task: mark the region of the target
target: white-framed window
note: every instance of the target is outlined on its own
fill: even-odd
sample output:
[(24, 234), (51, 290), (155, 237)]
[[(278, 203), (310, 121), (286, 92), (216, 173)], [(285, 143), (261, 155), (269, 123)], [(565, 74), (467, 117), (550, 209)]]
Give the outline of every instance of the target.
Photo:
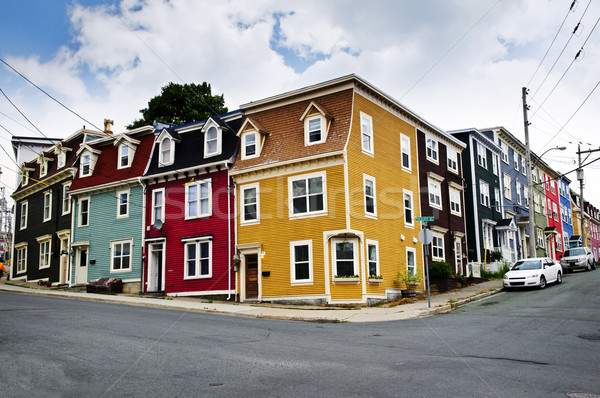
[(211, 126), (205, 133), (204, 139), (205, 139), (204, 146), (205, 144), (204, 151), (205, 157), (215, 156), (221, 154), (221, 132), (216, 126)]
[(461, 214), (461, 192), (458, 190), (453, 188), (449, 188), (449, 192), (450, 210), (452, 214), (460, 216)]
[(538, 181), (538, 170), (539, 169), (536, 168), (532, 169), (532, 181), (535, 183), (539, 182)]
[(569, 248), (569, 237), (567, 233), (565, 232), (563, 232), (563, 241), (564, 247), (565, 249)]
[(533, 192), (534, 210), (535, 212), (540, 213), (541, 213), (540, 202), (538, 194), (534, 193)]
[(16, 267), (16, 273), (22, 273), (26, 272), (27, 268), (27, 247), (28, 247), (27, 243), (21, 243), (15, 245)]
[(333, 260), (332, 262), (333, 268), (332, 272), (334, 277), (346, 277), (357, 276), (359, 275), (358, 264), (358, 243), (356, 239), (331, 239)]
[(63, 184), (62, 191), (62, 216), (71, 212), (71, 200), (69, 192), (70, 187), (71, 183), (67, 183)]
[(91, 198), (80, 198), (79, 200), (78, 213), (78, 226), (81, 227), (88, 226), (89, 224), (90, 199)]
[(20, 209), (20, 223), (19, 221), (20, 230), (26, 229), (27, 228), (28, 216), (28, 201), (23, 201), (25, 202), (21, 202)]
[(430, 206), (440, 209), (442, 209), (441, 192), (441, 184), (438, 180), (431, 178), (428, 179), (429, 202)]
[(241, 201), (240, 205), (241, 209), (241, 225), (260, 223), (260, 210), (259, 187), (259, 183), (254, 183), (252, 184), (244, 185), (240, 187), (241, 197)]
[(561, 252), (563, 251), (562, 244), (562, 239), (559, 237), (558, 237), (555, 239), (557, 247), (557, 251)]
[(129, 194), (130, 194), (129, 190), (124, 190), (122, 191), (118, 191), (117, 194), (117, 218), (127, 218), (129, 215)]
[(432, 161), (437, 164), (439, 160), (438, 151), (438, 141), (436, 140), (430, 136), (426, 136), (426, 158)]
[(515, 185), (516, 183), (516, 200), (518, 204), (522, 204), (522, 203), (521, 184), (519, 180), (516, 180)]
[(211, 216), (212, 212), (212, 198), (211, 179), (206, 179), (186, 184), (185, 189), (186, 215), (186, 219)]
[(326, 177), (325, 172), (318, 172), (299, 176), (289, 177), (288, 180), (289, 214), (290, 218), (294, 218), (306, 216), (313, 216), (324, 215), (327, 211), (326, 188)]
[(524, 175), (526, 175), (526, 166), (525, 161), (526, 161), (525, 157), (521, 156), (521, 173)]
[(65, 166), (66, 162), (66, 152), (62, 150), (61, 150), (57, 157), (57, 168), (59, 168), (59, 169)]
[(509, 156), (508, 145), (499, 139), (499, 145), (501, 149), (502, 155), (501, 153), (502, 161), (507, 164), (509, 163)]
[(519, 156), (517, 152), (515, 151), (513, 151), (513, 168), (518, 171), (519, 169), (519, 163), (518, 158)]
[(444, 238), (443, 234), (435, 232), (433, 232), (432, 241), (431, 246), (432, 244), (432, 258), (435, 260), (439, 260), (444, 261), (445, 258), (444, 253)]
[(545, 186), (545, 190), (549, 190), (550, 189), (549, 186), (549, 180), (550, 180), (548, 176), (544, 173), (543, 175), (543, 179)]
[(118, 169), (130, 167), (131, 163), (131, 148), (125, 143), (124, 143), (119, 146), (119, 158)]
[(505, 173), (504, 172), (503, 179), (504, 197), (510, 200), (512, 200), (511, 186), (511, 178), (509, 174)]
[(412, 191), (409, 191), (403, 188), (404, 210), (404, 221), (405, 225), (413, 227), (414, 225), (414, 220), (413, 199), (413, 195)]
[(173, 164), (174, 160), (174, 143), (170, 137), (166, 136), (161, 141), (159, 145), (159, 167)]
[(556, 194), (556, 182), (554, 181), (549, 181), (550, 186), (552, 194)]
[(448, 170), (449, 170), (455, 173), (458, 173), (458, 152), (448, 147), (447, 148), (447, 164)]
[(45, 193), (44, 191), (43, 202), (43, 221), (45, 222), (51, 220), (52, 216), (52, 191), (46, 191)]
[(494, 207), (497, 212), (499, 212), (501, 211), (500, 206), (500, 201), (501, 199), (500, 192), (499, 188), (495, 188), (494, 191)]
[(165, 221), (165, 188), (159, 188), (161, 189), (156, 189), (152, 191), (152, 216), (151, 220), (153, 224), (157, 220)]
[(485, 169), (487, 169), (487, 150), (483, 144), (478, 142), (477, 145), (477, 157), (478, 165), (484, 168)]
[(324, 127), (325, 125), (324, 117), (321, 115), (314, 115), (316, 116), (307, 117), (304, 122), (305, 134), (305, 145), (312, 145), (322, 143), (325, 141)]
[(48, 161), (44, 158), (41, 163), (40, 166), (40, 177), (44, 177), (47, 175), (48, 169)]
[(368, 276), (380, 276), (379, 255), (379, 248), (378, 241), (366, 239), (367, 254), (368, 272)]
[(312, 240), (303, 240), (299, 241), (294, 241), (290, 242), (290, 266), (291, 284), (293, 285), (312, 284), (313, 280), (313, 267)]
[(536, 228), (536, 235), (537, 247), (542, 247), (543, 249), (545, 241), (544, 234), (543, 230), (540, 228)]
[(26, 186), (28, 184), (29, 180), (29, 172), (28, 170), (24, 170), (23, 172), (22, 170), (21, 177), (22, 177), (21, 184), (22, 186)]
[(488, 184), (482, 180), (481, 179), (479, 184), (480, 192), (480, 203), (486, 207), (490, 207), (490, 201), (489, 184)]
[(547, 202), (547, 216), (550, 218), (552, 218), (552, 203), (550, 199), (548, 197)]
[(361, 112), (360, 114), (361, 126), (361, 133), (362, 151), (369, 154), (374, 154), (373, 125), (372, 117), (366, 114)]
[(415, 275), (417, 271), (416, 264), (416, 249), (411, 247), (406, 247), (406, 261), (407, 273), (411, 275)]
[(411, 158), (410, 137), (400, 133), (401, 151), (401, 164), (403, 169), (407, 171), (411, 171)]
[(376, 191), (375, 178), (367, 175), (363, 173), (364, 195), (364, 205), (365, 215), (375, 217), (377, 216), (376, 199)]
[(242, 134), (242, 160), (258, 157), (258, 152), (257, 141), (258, 135), (256, 131), (252, 131)]
[(38, 243), (39, 241), (39, 269), (49, 268), (51, 264), (51, 241), (52, 241), (51, 237), (47, 237), (43, 238), (39, 238)]
[(185, 242), (185, 266), (184, 279), (193, 279), (208, 278), (212, 277), (212, 240), (207, 239), (205, 240), (201, 240), (190, 242)]
[(131, 271), (132, 265), (132, 254), (133, 240), (129, 239), (130, 240), (115, 241), (111, 242), (111, 265), (110, 272), (126, 272)]
[(553, 202), (552, 201), (553, 217), (555, 221), (558, 221), (559, 219), (559, 217), (557, 203)]
[(547, 215), (546, 214), (546, 207), (547, 209), (546, 202), (546, 198), (545, 200), (544, 196), (540, 195), (541, 210), (541, 214)]
[(498, 157), (497, 155), (493, 154), (492, 155), (492, 171), (494, 175), (499, 176)]
[(80, 176), (83, 177), (91, 175), (91, 154), (89, 153), (83, 153), (81, 156), (80, 172)]

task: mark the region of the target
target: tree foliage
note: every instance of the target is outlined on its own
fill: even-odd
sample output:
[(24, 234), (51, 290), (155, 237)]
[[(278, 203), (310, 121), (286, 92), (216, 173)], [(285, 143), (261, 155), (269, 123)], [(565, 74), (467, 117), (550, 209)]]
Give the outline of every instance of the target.
[(211, 89), (211, 85), (205, 82), (201, 84), (196, 84), (192, 83), (183, 85), (170, 82), (169, 84), (161, 88), (161, 94), (150, 99), (146, 108), (139, 110), (143, 117), (132, 122), (127, 128), (131, 129), (147, 125), (152, 125), (154, 120), (178, 125), (196, 121), (204, 120), (208, 117), (228, 112), (224, 104), (224, 95), (212, 95)]

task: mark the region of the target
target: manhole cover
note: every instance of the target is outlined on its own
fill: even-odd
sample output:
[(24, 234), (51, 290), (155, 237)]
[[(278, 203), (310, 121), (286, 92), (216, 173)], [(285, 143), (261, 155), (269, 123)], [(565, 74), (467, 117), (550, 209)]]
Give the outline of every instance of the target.
[(600, 335), (579, 335), (578, 337), (582, 339), (596, 341), (600, 341)]

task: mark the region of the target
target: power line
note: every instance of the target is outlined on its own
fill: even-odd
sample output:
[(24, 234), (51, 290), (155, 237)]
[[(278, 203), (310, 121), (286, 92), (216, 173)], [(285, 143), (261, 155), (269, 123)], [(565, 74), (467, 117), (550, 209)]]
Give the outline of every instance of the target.
[(25, 76), (1, 58), (0, 57), (0, 62), (4, 63), (7, 66), (24, 79), (36, 88), (67, 110), (79, 118), (92, 126), (98, 130), (102, 130), (101, 129), (81, 116), (48, 93)]
[(9, 98), (4, 91), (0, 88), (0, 91), (12, 106), (29, 122), (41, 135), (48, 139), (48, 137), (34, 124), (24, 115), (21, 111)]
[(0, 112), (0, 115), (2, 115), (6, 117), (10, 120), (17, 124), (18, 124), (22, 127), (32, 132), (36, 132), (34, 130), (27, 126), (19, 122), (8, 115), (2, 112)]

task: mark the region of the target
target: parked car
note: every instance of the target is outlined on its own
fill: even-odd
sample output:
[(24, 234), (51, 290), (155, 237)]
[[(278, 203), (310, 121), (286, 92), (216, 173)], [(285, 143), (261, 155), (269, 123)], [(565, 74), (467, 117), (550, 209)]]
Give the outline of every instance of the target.
[(560, 264), (551, 258), (530, 258), (517, 261), (503, 277), (503, 284), (504, 288), (522, 287), (538, 287), (541, 289), (545, 288), (548, 283), (555, 283), (560, 284), (562, 281), (562, 269)]
[(576, 248), (572, 248), (565, 251), (560, 261), (562, 268), (564, 273), (571, 272), (576, 269), (585, 269), (590, 272), (592, 269), (596, 269), (595, 260), (591, 251), (588, 247), (578, 247)]

